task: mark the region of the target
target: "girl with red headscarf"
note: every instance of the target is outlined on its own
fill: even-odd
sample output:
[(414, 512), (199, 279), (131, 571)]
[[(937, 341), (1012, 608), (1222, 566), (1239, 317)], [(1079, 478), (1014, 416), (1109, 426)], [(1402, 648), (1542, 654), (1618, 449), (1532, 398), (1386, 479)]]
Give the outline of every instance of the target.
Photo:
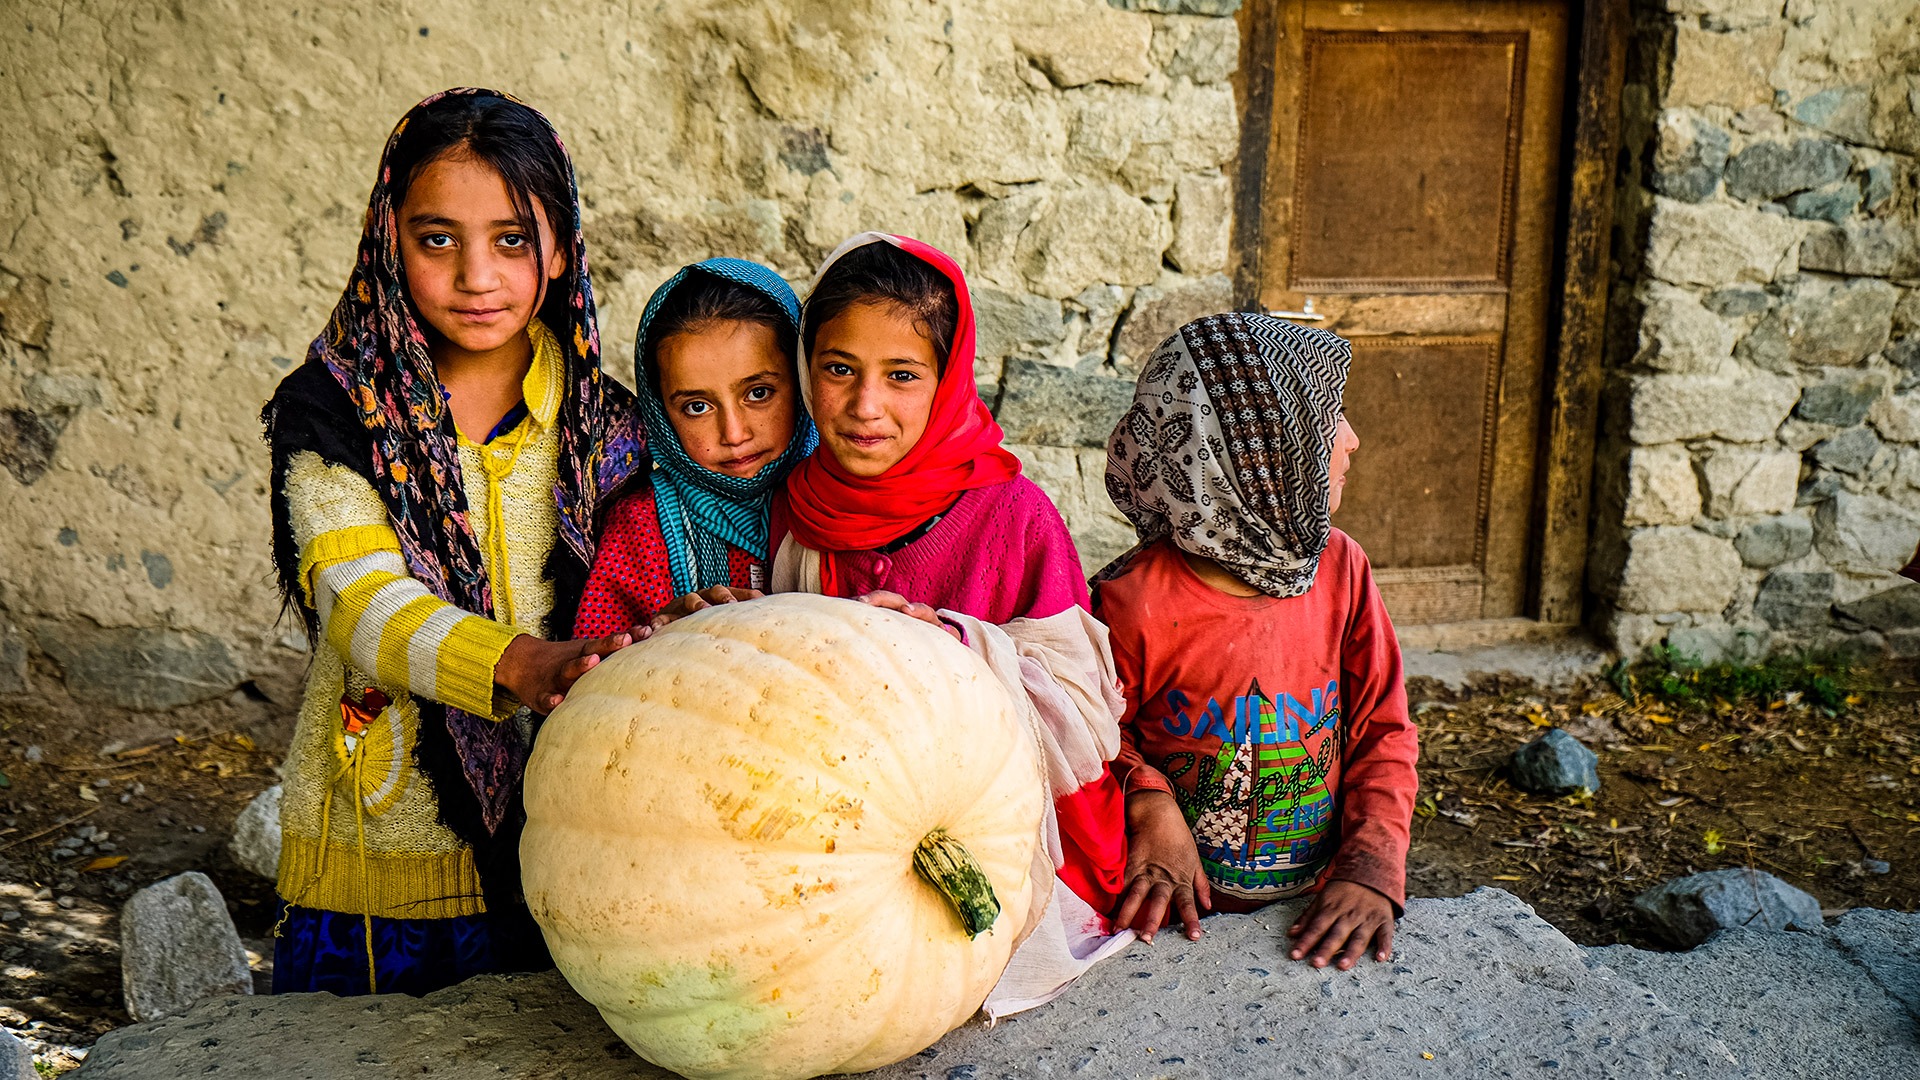
[(795, 468), (774, 511), (773, 591), (807, 591), (860, 599), (944, 625), (988, 662), (1026, 705), (1046, 747), (1054, 808), (1046, 843), (1057, 878), (1051, 909), (986, 1004), (988, 1011), (1000, 1016), (1047, 1000), (1087, 966), (1124, 945), (1130, 934), (1111, 935), (1105, 920), (1125, 882), (1124, 797), (1108, 766), (1119, 749), (1117, 717), (1122, 706), (1105, 628), (1091, 617), (1082, 565), (1059, 511), (1001, 444), (1002, 432), (974, 388), (974, 315), (962, 271), (946, 254), (910, 238), (866, 232), (847, 241), (823, 263), (804, 308), (801, 336), (802, 389), (820, 434), (820, 448)]

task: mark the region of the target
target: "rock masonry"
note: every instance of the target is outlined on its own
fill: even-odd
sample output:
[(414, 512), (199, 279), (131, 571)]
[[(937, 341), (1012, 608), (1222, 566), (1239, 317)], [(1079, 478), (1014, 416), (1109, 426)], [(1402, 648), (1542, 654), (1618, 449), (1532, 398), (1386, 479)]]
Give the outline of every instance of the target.
[(1920, 621), (1860, 620), (1851, 607), (1904, 587), (1895, 573), (1920, 541), (1920, 255), (1919, 116), (1920, 4), (1874, 0), (1653, 0), (1636, 4), (1628, 72), (1608, 361), (1590, 586), (1602, 601), (1596, 621), (1625, 652), (1660, 643), (1704, 660), (1748, 660), (1770, 652), (1846, 645), (1868, 653), (1920, 654)]
[[(1187, 319), (1230, 306), (1231, 161), (1238, 147), (1236, 0), (877, 0), (863, 4), (666, 0), (645, 10), (577, 2), (469, 19), (453, 0), (369, 13), (337, 6), (105, 8), (30, 0), (0, 30), (10, 135), (0, 185), (21, 194), (0, 216), (0, 548), (0, 696), (142, 712), (264, 696), (282, 710), (293, 700), (306, 642), (275, 617), (258, 407), (322, 325), (349, 266), (376, 154), (393, 120), (426, 92), (469, 81), (509, 88), (553, 117), (577, 158), (609, 369), (629, 378), (632, 327), (649, 291), (680, 263), (720, 253), (761, 259), (802, 285), (824, 252), (858, 229), (908, 231), (955, 253), (970, 273), (980, 318), (980, 385), (1030, 472), (1058, 501), (1093, 570), (1132, 539), (1103, 492), (1103, 442), (1130, 379), (1151, 347)], [(1909, 0), (1642, 0), (1635, 4), (1590, 582), (1594, 626), (1629, 651), (1660, 642), (1708, 660), (1841, 642), (1904, 653), (1920, 652), (1920, 630), (1887, 621), (1911, 603), (1875, 601), (1920, 536), (1920, 119), (1920, 4)]]
[(0, 212), (0, 520), (0, 694), (69, 695), (80, 705), (159, 711), (223, 698), (249, 682), (290, 701), (305, 642), (280, 623), (267, 555), (267, 459), (258, 437), (258, 407), (323, 325), (351, 262), (368, 184), (389, 126), (420, 96), (473, 81), (510, 90), (550, 115), (576, 157), (609, 370), (630, 379), (632, 331), (648, 293), (681, 263), (719, 254), (762, 260), (802, 286), (825, 252), (863, 228), (912, 233), (957, 255), (969, 274), (980, 316), (980, 389), (1006, 415), (1008, 442), (1060, 504), (1094, 570), (1132, 540), (1103, 493), (1103, 444), (1138, 359), (1181, 321), (1228, 307), (1229, 161), (1237, 150), (1235, 0), (976, 0), (936, 5), (904, 0), (854, 4), (665, 1), (644, 10), (582, 2), (470, 20), (467, 5), (441, 1), (375, 13), (323, 5), (234, 9), (193, 5), (145, 9), (136, 17), (33, 0), (0, 29), (12, 127), (0, 185), (23, 196)]

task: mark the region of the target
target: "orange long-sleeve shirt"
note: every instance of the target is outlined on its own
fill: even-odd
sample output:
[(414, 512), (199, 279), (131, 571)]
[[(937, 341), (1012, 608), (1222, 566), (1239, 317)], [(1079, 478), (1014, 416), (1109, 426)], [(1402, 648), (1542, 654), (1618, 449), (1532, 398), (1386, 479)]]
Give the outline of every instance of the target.
[(1094, 612), (1111, 627), (1116, 664), (1128, 703), (1115, 767), (1130, 791), (1155, 788), (1172, 792), (1192, 829), (1219, 909), (1239, 911), (1310, 890), (1326, 879), (1350, 880), (1378, 890), (1402, 910), (1412, 809), (1416, 791), (1417, 733), (1408, 715), (1399, 645), (1362, 549), (1336, 528), (1308, 593), (1292, 598), (1230, 596), (1200, 581), (1169, 541), (1142, 551), (1123, 576), (1099, 585)]

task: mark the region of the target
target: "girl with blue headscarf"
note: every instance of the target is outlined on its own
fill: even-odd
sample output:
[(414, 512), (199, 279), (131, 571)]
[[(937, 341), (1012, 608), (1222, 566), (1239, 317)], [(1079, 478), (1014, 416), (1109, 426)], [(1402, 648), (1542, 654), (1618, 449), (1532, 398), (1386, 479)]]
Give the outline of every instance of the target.
[(635, 389), (654, 468), (607, 510), (591, 573), (578, 610), (576, 628), (604, 626), (613, 634), (645, 624), (679, 598), (683, 608), (766, 587), (770, 504), (787, 474), (818, 443), (815, 429), (799, 399), (795, 365), (799, 304), (790, 286), (770, 269), (742, 260), (717, 257), (683, 268), (654, 292), (642, 315), (636, 339)]

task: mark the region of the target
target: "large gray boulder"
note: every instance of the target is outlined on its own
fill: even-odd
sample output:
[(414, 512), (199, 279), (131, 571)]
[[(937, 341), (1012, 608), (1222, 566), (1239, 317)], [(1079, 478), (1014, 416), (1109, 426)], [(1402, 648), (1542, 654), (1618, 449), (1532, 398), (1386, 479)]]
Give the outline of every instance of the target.
[(1820, 906), (1815, 897), (1769, 874), (1743, 867), (1700, 873), (1669, 881), (1640, 894), (1631, 905), (1657, 936), (1681, 949), (1694, 948), (1721, 930), (1738, 928), (1776, 931), (1790, 929), (1817, 930), (1823, 927)]
[(220, 892), (210, 879), (196, 871), (170, 877), (133, 894), (121, 912), (122, 985), (127, 1011), (135, 1020), (154, 1020), (182, 1014), (204, 998), (251, 994), (253, 985), (246, 954)]
[[(1307, 1068), (1327, 1076), (1436, 1078), (1462, 1076), (1683, 1076), (1700, 1080), (1740, 1075), (1723, 1042), (1637, 985), (1586, 964), (1582, 950), (1508, 893), (1484, 889), (1457, 899), (1411, 901), (1390, 963), (1366, 960), (1350, 972), (1315, 968), (1287, 959), (1284, 929), (1302, 908), (1296, 901), (1255, 914), (1211, 917), (1199, 943), (1168, 935), (1101, 963), (1052, 1003), (988, 1028), (971, 1022), (920, 1054), (872, 1074), (889, 1080), (1064, 1076), (1079, 1078), (1282, 1076)], [(485, 1076), (565, 1077), (569, 1080), (669, 1080), (669, 1075), (638, 1060), (556, 974), (481, 977), (421, 999), (390, 995), (359, 999), (310, 994), (205, 1002), (183, 1017), (121, 1029), (100, 1039), (77, 1080), (166, 1080), (199, 1075), (216, 1060), (222, 1077), (319, 1080), (393, 1076), (452, 1079)]]
[(1589, 962), (1603, 965), (1682, 1008), (1718, 1034), (1755, 1078), (1818, 1077), (1920, 1077), (1920, 1039), (1916, 1039), (1915, 1002), (1902, 1002), (1881, 973), (1910, 981), (1919, 972), (1912, 959), (1920, 932), (1920, 915), (1862, 909), (1847, 914), (1833, 930), (1799, 934), (1730, 929), (1687, 953), (1661, 953), (1614, 945), (1588, 951)]
[(1554, 728), (1515, 752), (1510, 763), (1510, 773), (1516, 786), (1530, 792), (1554, 795), (1597, 792), (1600, 787), (1596, 755), (1576, 738), (1560, 728)]
[(229, 845), (229, 852), (240, 865), (269, 880), (276, 880), (282, 842), (280, 815), (283, 791), (282, 785), (275, 784), (260, 793), (237, 815)]

